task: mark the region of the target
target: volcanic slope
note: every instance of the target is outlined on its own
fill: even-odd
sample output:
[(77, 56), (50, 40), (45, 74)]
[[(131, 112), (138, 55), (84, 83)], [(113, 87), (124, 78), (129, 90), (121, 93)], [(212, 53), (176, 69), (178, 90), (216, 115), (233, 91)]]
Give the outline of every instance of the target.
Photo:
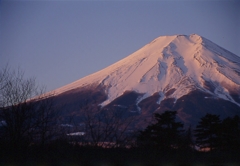
[[(150, 113), (165, 109), (174, 109), (178, 110), (180, 119), (184, 121), (192, 116), (190, 109), (195, 110), (195, 114), (199, 116), (198, 112), (206, 113), (208, 109), (197, 106), (205, 103), (211, 104), (213, 102), (227, 102), (219, 108), (218, 104), (215, 108), (209, 107), (209, 111), (215, 109), (225, 109), (219, 112), (225, 113), (229, 109), (235, 110), (231, 114), (240, 113), (236, 111), (240, 105), (240, 58), (232, 53), (215, 44), (209, 40), (196, 34), (191, 35), (185, 35), (163, 36), (159, 37), (127, 57), (104, 69), (60, 88), (55, 90), (56, 96), (67, 94), (75, 93), (93, 85), (97, 86), (101, 86), (106, 96), (102, 98), (100, 105), (104, 107), (108, 106), (112, 104), (125, 107), (129, 107), (131, 104), (125, 105), (123, 96), (130, 95), (132, 102), (131, 111), (141, 113), (146, 112), (147, 107), (145, 103), (152, 105)], [(186, 96), (191, 96), (199, 99), (194, 101)], [(202, 96), (201, 100), (198, 96)], [(182, 110), (190, 110), (185, 112)], [(196, 106), (189, 106), (195, 104)], [(205, 109), (205, 111), (200, 110)]]

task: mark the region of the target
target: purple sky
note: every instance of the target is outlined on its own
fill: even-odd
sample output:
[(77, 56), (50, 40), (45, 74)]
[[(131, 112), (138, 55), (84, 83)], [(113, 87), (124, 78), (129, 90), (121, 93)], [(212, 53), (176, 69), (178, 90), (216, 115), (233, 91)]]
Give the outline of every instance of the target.
[(19, 67), (25, 71), (26, 77), (34, 76), (39, 84), (47, 86), (47, 90), (52, 90), (72, 82), (106, 67), (129, 55), (159, 36), (167, 35), (184, 34), (188, 35), (194, 33), (198, 34), (205, 37), (232, 52), (240, 56), (240, 0), (204, 1), (183, 1), (179, 0), (169, 1), (92, 1), (46, 1), (2, 0), (0, 3), (0, 65), (1, 67), (7, 64), (13, 68)]

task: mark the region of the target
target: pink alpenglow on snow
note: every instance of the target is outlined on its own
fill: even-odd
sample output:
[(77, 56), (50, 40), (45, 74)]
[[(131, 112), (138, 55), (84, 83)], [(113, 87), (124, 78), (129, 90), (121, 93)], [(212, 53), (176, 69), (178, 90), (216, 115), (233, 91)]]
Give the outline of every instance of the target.
[[(207, 39), (195, 34), (190, 35), (185, 35), (163, 36), (157, 38), (134, 53), (102, 70), (55, 90), (56, 95), (72, 90), (82, 88), (91, 84), (100, 84), (106, 86), (107, 99), (100, 104), (104, 106), (110, 103), (115, 99), (120, 96), (126, 91), (134, 91), (143, 95), (137, 99), (139, 104), (144, 99), (157, 93), (161, 96), (157, 102), (159, 104), (166, 98), (173, 98), (176, 100), (195, 89), (200, 90), (222, 99), (227, 100), (240, 106), (240, 104), (234, 100), (230, 94), (230, 92), (240, 92), (240, 58), (232, 53), (215, 44)], [(204, 85), (207, 81), (215, 88), (212, 91)], [(163, 95), (172, 88), (176, 90), (168, 96)]]

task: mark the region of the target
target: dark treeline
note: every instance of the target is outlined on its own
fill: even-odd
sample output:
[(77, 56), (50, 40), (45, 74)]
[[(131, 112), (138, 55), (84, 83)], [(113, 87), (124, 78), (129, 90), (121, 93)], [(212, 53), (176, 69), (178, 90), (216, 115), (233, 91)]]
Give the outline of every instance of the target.
[(219, 115), (207, 114), (203, 117), (202, 117), (195, 130), (194, 131), (196, 139), (196, 144), (200, 149), (204, 149), (212, 151), (214, 150), (223, 151), (227, 151), (225, 150), (232, 151), (239, 150), (240, 146), (240, 119), (237, 115), (233, 117), (228, 117), (222, 120), (220, 120)]
[(154, 148), (166, 150), (187, 150), (210, 151), (238, 151), (240, 147), (240, 120), (239, 116), (230, 117), (220, 120), (219, 115), (207, 114), (201, 118), (196, 128), (192, 130), (190, 126), (187, 130), (183, 130), (184, 125), (180, 122), (175, 122), (177, 111), (166, 111), (161, 114), (156, 113), (155, 118), (157, 122), (148, 126), (145, 130), (141, 131), (137, 138), (138, 147)]
[(7, 67), (0, 71), (0, 164), (42, 164), (46, 165), (55, 164), (67, 165), (72, 164), (87, 165), (112, 164), (126, 165), (151, 164), (213, 164), (232, 164), (239, 163), (240, 141), (240, 118), (237, 116), (220, 119), (219, 115), (207, 114), (203, 117), (199, 119), (198, 125), (194, 128), (190, 127), (186, 128), (183, 123), (176, 120), (177, 112), (168, 110), (160, 114), (156, 113), (152, 122), (143, 131), (135, 131), (132, 127), (137, 118), (133, 116), (128, 117), (123, 110), (115, 110), (109, 109), (103, 110), (99, 107), (89, 107), (89, 105), (82, 106), (82, 123), (75, 124), (74, 122), (65, 124), (61, 121), (61, 114), (55, 109), (52, 96), (55, 94), (42, 95), (42, 89), (37, 86), (33, 78), (26, 79), (22, 71), (10, 71)]

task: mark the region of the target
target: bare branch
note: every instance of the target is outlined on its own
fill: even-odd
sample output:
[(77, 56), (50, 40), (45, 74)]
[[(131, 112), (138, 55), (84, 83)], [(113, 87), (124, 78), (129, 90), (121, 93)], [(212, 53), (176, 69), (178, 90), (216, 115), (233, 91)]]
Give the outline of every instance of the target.
[(4, 68), (0, 73), (0, 109), (0, 121), (4, 121), (6, 125), (2, 125), (5, 129), (4, 139), (14, 146), (17, 146), (24, 142), (28, 141), (29, 143), (35, 141), (40, 140), (41, 144), (43, 144), (52, 136), (54, 131), (53, 127), (57, 122), (58, 113), (54, 110), (52, 98), (53, 94), (44, 95), (44, 88), (40, 88), (36, 83), (35, 78), (30, 78), (26, 79), (23, 72), (20, 69), (11, 71), (10, 72), (9, 68)]

